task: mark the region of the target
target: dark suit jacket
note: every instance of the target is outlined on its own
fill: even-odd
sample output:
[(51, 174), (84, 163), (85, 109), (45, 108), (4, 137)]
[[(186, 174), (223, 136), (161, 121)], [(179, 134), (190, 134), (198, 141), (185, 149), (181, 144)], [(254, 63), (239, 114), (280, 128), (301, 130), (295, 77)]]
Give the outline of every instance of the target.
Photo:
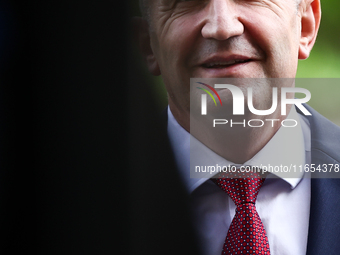
[[(310, 219), (308, 240), (307, 249), (307, 255), (334, 254), (340, 254), (340, 179), (336, 178), (331, 179), (321, 178), (313, 178), (311, 182), (311, 202)], [(340, 128), (325, 118), (310, 107), (306, 106), (313, 116), (307, 116), (310, 123), (311, 133), (311, 151), (312, 163), (317, 165), (322, 164), (340, 164)]]

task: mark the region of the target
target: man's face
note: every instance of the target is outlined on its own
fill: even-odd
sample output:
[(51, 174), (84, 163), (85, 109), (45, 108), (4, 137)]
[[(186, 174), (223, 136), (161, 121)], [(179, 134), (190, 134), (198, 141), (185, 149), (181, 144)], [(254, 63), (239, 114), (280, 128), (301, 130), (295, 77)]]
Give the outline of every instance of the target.
[[(225, 77), (236, 78), (290, 78), (295, 77), (299, 55), (299, 49), (301, 38), (301, 12), (295, 0), (197, 0), (187, 1), (165, 0), (151, 0), (150, 32), (151, 47), (157, 67), (154, 74), (161, 73), (169, 95), (169, 103), (172, 110), (178, 112), (189, 112), (189, 98), (190, 78), (221, 78)], [(270, 88), (259, 88), (253, 95), (272, 95), (266, 91)]]

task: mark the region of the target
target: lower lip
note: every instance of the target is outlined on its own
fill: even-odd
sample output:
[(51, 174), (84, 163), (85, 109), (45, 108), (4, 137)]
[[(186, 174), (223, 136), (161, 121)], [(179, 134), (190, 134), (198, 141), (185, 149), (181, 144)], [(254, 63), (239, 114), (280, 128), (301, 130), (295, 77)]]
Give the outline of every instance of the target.
[(201, 66), (201, 67), (204, 71), (204, 77), (208, 78), (229, 77), (244, 77), (244, 75), (248, 75), (247, 74), (246, 70), (243, 70), (253, 61), (247, 61), (249, 62), (240, 63), (232, 65), (227, 67), (217, 68), (209, 68)]

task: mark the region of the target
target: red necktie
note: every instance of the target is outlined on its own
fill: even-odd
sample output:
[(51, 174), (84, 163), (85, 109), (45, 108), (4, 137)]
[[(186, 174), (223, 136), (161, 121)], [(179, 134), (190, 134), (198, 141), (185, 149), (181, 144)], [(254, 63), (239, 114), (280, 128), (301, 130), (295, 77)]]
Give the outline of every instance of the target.
[(228, 178), (222, 178), (212, 179), (221, 189), (227, 193), (234, 202), (237, 207), (236, 212), (228, 231), (223, 248), (222, 254), (261, 254), (270, 255), (268, 239), (262, 222), (256, 210), (255, 204), (259, 190), (261, 187), (265, 179), (260, 177), (260, 175), (256, 173), (241, 173), (239, 172), (232, 175), (228, 174)]

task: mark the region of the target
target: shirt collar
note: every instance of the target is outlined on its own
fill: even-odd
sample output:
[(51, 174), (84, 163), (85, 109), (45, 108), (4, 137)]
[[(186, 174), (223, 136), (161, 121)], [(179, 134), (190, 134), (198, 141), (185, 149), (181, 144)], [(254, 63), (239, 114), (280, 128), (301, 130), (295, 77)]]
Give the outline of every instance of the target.
[[(306, 122), (301, 120), (293, 106), (287, 118), (297, 120), (298, 124), (295, 128), (280, 128), (272, 138), (254, 157), (242, 165), (259, 166), (264, 165), (279, 166), (281, 165), (295, 167), (297, 171), (293, 177), (290, 173), (289, 177), (285, 173), (280, 171), (275, 173), (275, 175), (288, 183), (293, 190), (298, 184), (303, 176), (303, 172), (300, 172), (299, 166), (304, 166), (305, 162), (305, 151), (309, 150), (310, 139), (304, 139), (304, 134), (306, 138), (305, 130), (309, 130), (306, 126)], [(192, 136), (180, 126), (172, 114), (168, 106), (168, 133), (171, 144), (173, 148), (178, 167), (183, 180), (190, 193), (207, 180), (213, 176), (208, 173), (200, 178), (190, 178), (190, 161), (196, 165), (206, 165), (207, 162), (212, 162), (221, 166), (232, 165), (240, 166), (221, 157), (208, 148)]]

